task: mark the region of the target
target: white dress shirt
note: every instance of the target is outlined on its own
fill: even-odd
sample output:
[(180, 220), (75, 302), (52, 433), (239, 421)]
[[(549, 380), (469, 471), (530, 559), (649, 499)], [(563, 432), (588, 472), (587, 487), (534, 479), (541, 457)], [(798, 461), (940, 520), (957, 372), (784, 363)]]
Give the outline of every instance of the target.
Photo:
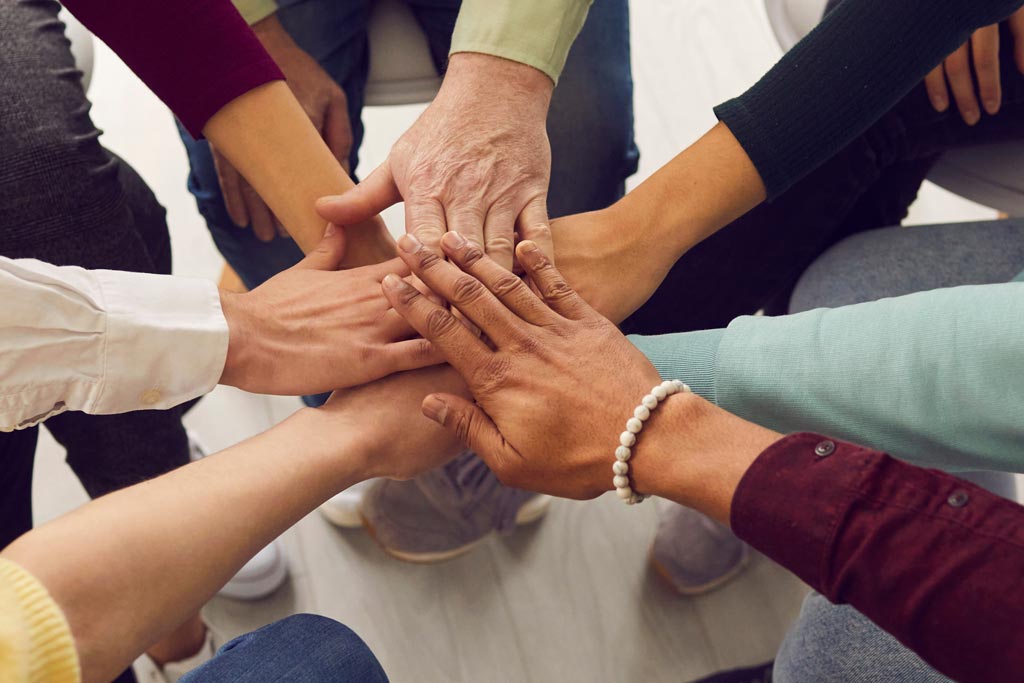
[(216, 286), (208, 281), (169, 276), (55, 266), (31, 259), (11, 260), (0, 256), (0, 432), (29, 427), (68, 409), (94, 414), (112, 414), (141, 409), (165, 409), (209, 392), (217, 383), (223, 371), (228, 345), (228, 330)]

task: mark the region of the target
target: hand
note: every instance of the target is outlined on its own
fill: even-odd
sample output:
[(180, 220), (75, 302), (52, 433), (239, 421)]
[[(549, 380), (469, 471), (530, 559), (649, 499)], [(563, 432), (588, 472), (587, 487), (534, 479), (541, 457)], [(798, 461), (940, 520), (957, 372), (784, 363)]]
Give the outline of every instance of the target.
[[(999, 24), (978, 29), (967, 42), (925, 77), (926, 90), (934, 108), (941, 113), (948, 109), (950, 89), (964, 122), (971, 126), (976, 125), (982, 116), (978, 101), (979, 94), (986, 113), (993, 115), (999, 112), (1002, 100), (1000, 66), (1000, 39)], [(1024, 8), (1009, 17), (1008, 24), (1014, 37), (1014, 50), (1017, 67), (1024, 74)], [(970, 67), (973, 62), (977, 84), (977, 95)]]
[(387, 273), (407, 272), (397, 259), (377, 265), (336, 272), (344, 251), (343, 232), (330, 227), (320, 245), (297, 265), (281, 273), (247, 294), (221, 293), (221, 303), (229, 328), (229, 347), (221, 383), (259, 393), (294, 395), (323, 392), (363, 384), (399, 371), (425, 367), (440, 362), (440, 356), (423, 339), (412, 339), (416, 334), (380, 294), (380, 282)]
[(613, 452), (625, 423), (640, 398), (661, 381), (656, 368), (608, 321), (590, 307), (564, 281), (534, 242), (523, 242), (516, 253), (541, 299), (522, 281), (454, 232), (442, 239), (445, 254), (458, 266), (447, 263), (408, 234), (398, 241), (405, 260), (430, 289), (448, 301), (485, 332), (494, 350), (459, 322), (450, 311), (430, 301), (398, 277), (388, 275), (383, 282), (385, 293), (398, 312), (435, 344), (465, 380), (477, 404), (450, 394), (431, 395), (423, 404), (424, 413), (451, 429), (483, 458), (501, 480), (510, 486), (575, 498), (589, 498), (611, 489)]
[(547, 225), (546, 198), (549, 184), (551, 157), (545, 122), (553, 84), (545, 74), (531, 67), (488, 55), (463, 53), (453, 55), (442, 87), (436, 99), (393, 147), (388, 159), (356, 188), (340, 196), (323, 198), (317, 206), (322, 217), (341, 226), (360, 222), (405, 199), (406, 230), (436, 252), (441, 235), (447, 230), (458, 231), (477, 244), (506, 268), (512, 268), (513, 238), (515, 227)]
[(309, 430), (309, 439), (329, 439), (336, 451), (349, 434), (358, 434), (359, 451), (339, 452), (339, 457), (346, 461), (354, 455), (360, 456), (360, 480), (376, 477), (407, 479), (442, 465), (463, 450), (462, 443), (455, 434), (423, 416), (420, 405), (430, 392), (439, 390), (468, 396), (463, 381), (447, 364), (412, 372), (399, 373), (373, 383), (343, 392), (335, 392), (323, 407), (315, 410), (326, 422), (323, 428)]
[[(349, 158), (353, 140), (345, 93), (314, 59), (297, 46), (281, 25), (274, 14), (254, 25), (253, 29), (260, 41), (281, 68), (294, 95), (335, 157), (347, 173), (351, 172)], [(278, 234), (287, 238), (288, 233), (252, 187), (216, 149), (211, 147), (217, 172), (228, 213), (234, 223), (241, 228), (251, 225), (258, 239), (268, 243)]]
[(559, 268), (570, 285), (598, 312), (616, 324), (621, 323), (644, 304), (654, 293), (667, 275), (675, 260), (671, 249), (661, 246), (656, 239), (646, 238), (643, 226), (630, 227), (633, 223), (618, 204), (604, 210), (569, 216), (554, 220), (551, 225), (554, 253)]

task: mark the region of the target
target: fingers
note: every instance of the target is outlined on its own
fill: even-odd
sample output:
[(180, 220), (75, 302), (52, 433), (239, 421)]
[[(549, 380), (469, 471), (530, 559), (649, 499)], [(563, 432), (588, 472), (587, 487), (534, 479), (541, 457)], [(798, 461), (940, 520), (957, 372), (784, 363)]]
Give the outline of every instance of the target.
[(999, 26), (997, 24), (982, 28), (975, 32), (971, 40), (971, 49), (978, 90), (984, 110), (991, 115), (998, 113), (1002, 100), (999, 49)]
[(424, 339), (411, 340), (395, 342), (384, 347), (383, 352), (385, 365), (390, 368), (390, 374), (424, 368), (440, 364), (446, 362), (443, 354), (428, 341)]
[(332, 96), (325, 113), (323, 129), (323, 138), (334, 156), (350, 175), (351, 170), (349, 161), (353, 138), (347, 106), (347, 102), (343, 92), (339, 91), (336, 95)]
[(243, 198), (241, 185), (243, 181), (239, 173), (216, 149), (211, 147), (211, 152), (226, 208), (230, 218), (237, 227), (243, 228), (249, 226), (250, 218)]
[(484, 253), (479, 246), (474, 244), (456, 232), (449, 232), (442, 238), (442, 246), (446, 255), (462, 270), (477, 279), (510, 310), (525, 321), (535, 325), (549, 324), (557, 320), (550, 309), (539, 299), (525, 282)]
[(580, 320), (590, 316), (599, 315), (572, 288), (554, 266), (551, 260), (540, 249), (536, 242), (524, 241), (518, 245), (516, 255), (524, 270), (543, 300), (556, 312), (570, 320)]
[(415, 288), (396, 275), (390, 274), (382, 281), (382, 288), (386, 297), (396, 311), (405, 318), (420, 335), (431, 343), (457, 371), (465, 377), (471, 376), (492, 356), (492, 351), (475, 335), (471, 332), (448, 310), (426, 298)]
[(345, 242), (344, 231), (331, 224), (326, 227), (323, 237), (315, 248), (311, 251), (294, 267), (298, 269), (333, 271), (338, 269), (343, 259), (345, 250)]
[(941, 113), (947, 110), (949, 106), (949, 94), (946, 82), (944, 65), (940, 64), (926, 76), (924, 82), (927, 94), (932, 105), (935, 110)]
[(970, 69), (969, 45), (965, 44), (946, 59), (945, 66), (946, 76), (955, 102), (963, 120), (969, 125), (974, 126), (980, 119), (980, 108), (975, 93), (973, 81)]
[(321, 197), (317, 202), (316, 209), (321, 217), (338, 225), (352, 225), (371, 219), (386, 208), (403, 201), (390, 170), (390, 162), (386, 161), (355, 187), (341, 195)]
[(491, 469), (497, 473), (503, 472), (507, 464), (518, 456), (504, 438), (491, 418), (477, 405), (461, 397), (449, 394), (431, 394), (424, 398), (421, 409), (424, 415), (442, 426), (453, 434), (471, 450), (480, 456)]
[(553, 238), (546, 206), (546, 201), (542, 198), (538, 198), (525, 208), (518, 220), (520, 240), (533, 241), (550, 260), (554, 261), (554, 251)]
[(241, 189), (242, 196), (250, 219), (250, 226), (257, 238), (263, 242), (271, 242), (277, 234), (276, 219), (257, 192), (243, 179)]
[(1014, 51), (1016, 65), (1020, 73), (1024, 74), (1024, 8), (1017, 11), (1009, 17), (1008, 22), (1009, 28), (1014, 39), (1013, 51)]
[[(482, 244), (486, 255), (495, 261), (497, 265), (512, 272), (514, 259), (514, 239), (516, 223), (516, 214), (501, 203), (493, 205), (489, 210), (483, 226)], [(449, 226), (449, 232), (456, 229)], [(461, 234), (465, 237), (465, 233), (457, 230)]]
[(442, 236), (448, 229), (444, 208), (438, 201), (429, 198), (407, 201), (405, 206), (406, 232), (414, 236), (436, 254), (441, 254), (440, 241)]
[[(398, 241), (400, 254), (403, 259), (430, 290), (450, 303), (458, 311), (490, 337), (491, 341), (499, 346), (530, 336), (529, 326), (502, 303), (474, 276), (463, 272), (456, 266), (444, 260), (443, 255), (436, 254), (410, 235), (404, 235)], [(481, 258), (486, 258), (478, 247), (472, 245)], [(519, 280), (509, 271), (504, 271), (505, 276)], [(416, 322), (409, 320), (415, 328)]]

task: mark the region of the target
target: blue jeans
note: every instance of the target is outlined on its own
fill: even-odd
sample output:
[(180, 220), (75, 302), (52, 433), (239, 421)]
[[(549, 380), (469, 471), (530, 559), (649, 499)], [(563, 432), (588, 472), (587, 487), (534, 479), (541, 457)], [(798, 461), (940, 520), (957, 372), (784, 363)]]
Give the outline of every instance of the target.
[[(978, 223), (879, 229), (860, 233), (843, 240), (820, 256), (801, 277), (789, 302), (792, 313), (820, 307), (836, 307), (934, 289), (969, 284), (1008, 282), (1024, 269), (1024, 221), (1013, 219)], [(787, 635), (776, 657), (773, 680), (777, 683), (851, 683), (894, 681), (902, 683), (949, 683), (947, 679), (849, 605), (835, 605), (816, 592), (807, 597), (796, 623)], [(1002, 497), (1014, 499), (1015, 487), (1012, 475), (996, 472), (957, 473)], [(1007, 577), (1007, 590), (1013, 590), (1013, 577)]]
[[(553, 160), (548, 209), (552, 217), (604, 208), (623, 196), (626, 178), (636, 171), (639, 154), (634, 141), (630, 55), (628, 0), (596, 0), (573, 48), (552, 99), (548, 120)], [(361, 115), (368, 70), (367, 22), (369, 14), (369, 0), (283, 0), (276, 16), (298, 45), (314, 57), (346, 92), (354, 139), (350, 168), (356, 169), (363, 130)], [(221, 253), (250, 290), (303, 257), (293, 240), (280, 239), (260, 243), (251, 230), (235, 227), (225, 208), (208, 144), (182, 132), (191, 167), (188, 185)], [(428, 38), (436, 69), (443, 70), (461, 0), (407, 0)]]
[(388, 679), (377, 659), (360, 637), (344, 625), (322, 616), (301, 614), (289, 617), (253, 632), (236, 638), (222, 647), (213, 659), (181, 678), (181, 683), (386, 683)]

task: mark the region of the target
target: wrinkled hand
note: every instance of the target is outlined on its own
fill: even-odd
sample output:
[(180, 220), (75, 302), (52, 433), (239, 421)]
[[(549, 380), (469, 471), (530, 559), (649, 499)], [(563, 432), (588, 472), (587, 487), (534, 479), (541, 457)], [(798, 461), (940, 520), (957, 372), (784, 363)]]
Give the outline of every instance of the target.
[(357, 187), (341, 196), (323, 198), (317, 206), (322, 218), (342, 226), (366, 220), (405, 198), (406, 230), (435, 251), (444, 231), (457, 231), (481, 246), (505, 268), (511, 268), (515, 227), (547, 225), (546, 200), (550, 176), (551, 153), (545, 123), (553, 84), (545, 74), (531, 67), (487, 55), (462, 53), (453, 55), (443, 85), (436, 99), (394, 146), (388, 159)]
[[(925, 86), (933, 107), (940, 112), (946, 111), (950, 103), (950, 92), (964, 121), (971, 126), (976, 125), (982, 116), (978, 100), (979, 95), (985, 111), (991, 115), (998, 113), (1002, 100), (1000, 69), (1000, 39), (999, 24), (977, 29), (971, 39), (925, 77)], [(1016, 66), (1024, 74), (1024, 8), (1014, 13), (1007, 21), (1014, 38), (1014, 51)], [(972, 79), (971, 66), (972, 62), (975, 74)]]
[(416, 339), (414, 330), (392, 309), (380, 290), (380, 283), (387, 273), (408, 273), (398, 259), (376, 265), (337, 272), (344, 252), (343, 232), (330, 227), (321, 244), (300, 263), (274, 277), (247, 294), (221, 293), (222, 308), (229, 325), (229, 348), (221, 383), (260, 393), (287, 395), (311, 394), (359, 385), (400, 371), (420, 368), (442, 362), (439, 355), (426, 340)]
[(574, 498), (589, 498), (611, 489), (613, 453), (627, 417), (631, 415), (637, 400), (661, 381), (656, 369), (623, 335), (573, 291), (534, 242), (524, 240), (515, 252), (537, 294), (528, 285), (455, 233), (448, 233), (442, 242), (448, 263), (407, 234), (398, 241), (405, 261), (432, 291), (447, 300), (486, 334), (491, 346), (469, 331), (449, 310), (430, 301), (396, 275), (383, 280), (384, 291), (396, 310), (439, 349), (464, 379), (477, 403), (447, 393), (433, 394), (423, 402), (423, 413), (448, 428), (483, 458), (503, 483), (510, 486)]
[[(351, 172), (349, 158), (353, 140), (345, 93), (311, 56), (297, 46), (278, 21), (274, 14), (253, 26), (254, 32), (282, 70), (293, 93), (335, 157), (347, 172)], [(240, 227), (251, 226), (259, 241), (270, 242), (277, 234), (287, 238), (287, 232), (256, 192), (231, 164), (216, 149), (211, 147), (212, 153), (227, 211), (233, 222)]]

